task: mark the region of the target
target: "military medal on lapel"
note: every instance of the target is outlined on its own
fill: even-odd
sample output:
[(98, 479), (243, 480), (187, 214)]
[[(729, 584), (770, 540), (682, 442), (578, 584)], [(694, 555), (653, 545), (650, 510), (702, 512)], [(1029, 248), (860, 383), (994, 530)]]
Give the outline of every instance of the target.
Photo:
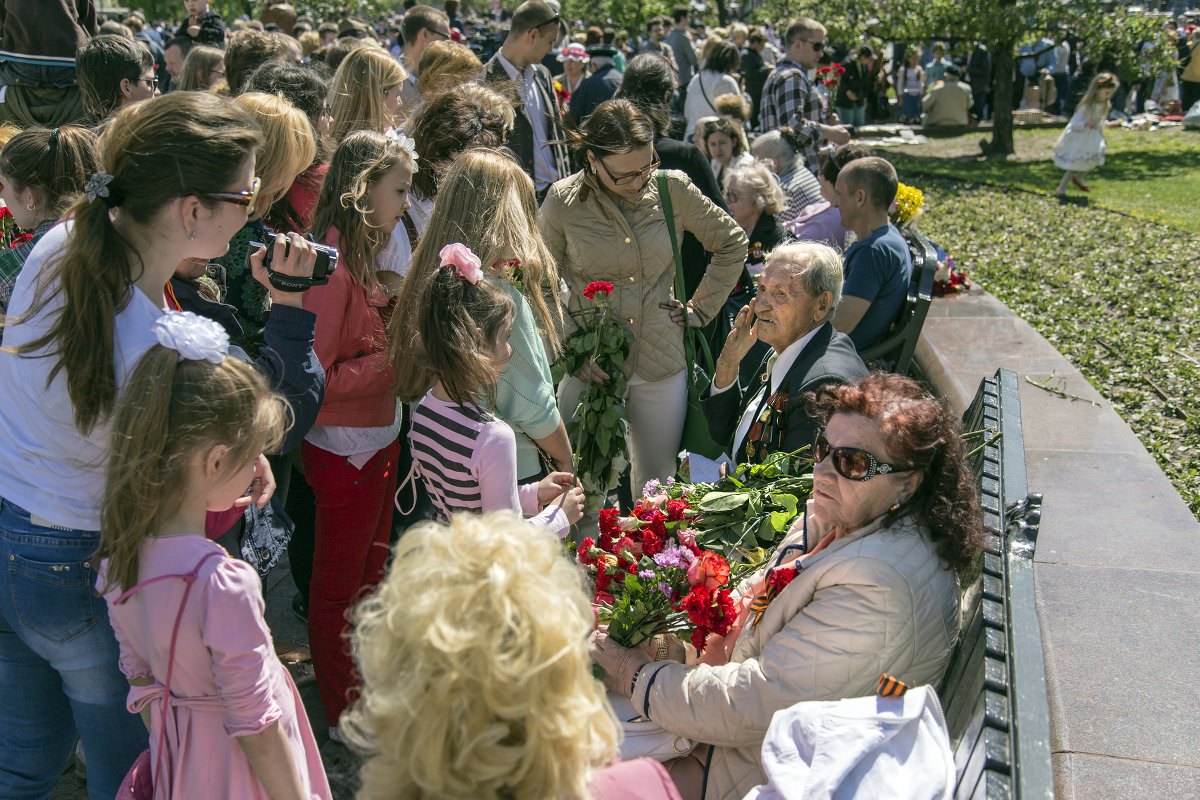
[(746, 454), (748, 460), (760, 463), (764, 460), (773, 448), (777, 450), (782, 449), (784, 422), (783, 416), (788, 402), (788, 392), (776, 391), (763, 405), (762, 409), (752, 423), (746, 435)]

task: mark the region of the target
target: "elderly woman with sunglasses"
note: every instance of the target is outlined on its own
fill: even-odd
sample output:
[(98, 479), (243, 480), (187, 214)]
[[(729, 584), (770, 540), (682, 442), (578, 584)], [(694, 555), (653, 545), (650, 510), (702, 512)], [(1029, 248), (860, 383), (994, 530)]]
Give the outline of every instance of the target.
[(809, 408), (821, 427), (815, 442), (814, 489), (806, 510), (766, 564), (739, 586), (739, 617), (729, 635), (710, 642), (697, 665), (652, 661), (641, 651), (617, 647), (601, 633), (594, 634), (594, 659), (605, 668), (609, 689), (632, 697), (634, 708), (670, 732), (704, 743), (671, 770), (683, 796), (739, 797), (766, 780), (758, 764), (762, 740), (773, 713), (801, 701), (839, 699), (873, 694), (883, 672), (911, 685), (939, 682), (959, 633), (960, 602), (959, 575), (969, 566), (982, 542), (981, 514), (956, 417), (910, 379), (897, 375), (875, 374), (857, 383), (827, 386), (808, 396)]
[[(664, 171), (673, 211), (672, 220), (665, 219), (655, 171), (659, 161), (654, 149), (655, 128), (650, 119), (628, 100), (614, 98), (599, 105), (572, 139), (577, 161), (585, 168), (552, 186), (539, 215), (539, 228), (570, 287), (566, 333), (577, 329), (580, 312), (591, 304), (582, 294), (591, 281), (607, 281), (615, 287), (607, 299), (614, 319), (634, 337), (624, 369), (630, 424), (632, 485), (639, 487), (651, 479), (673, 476), (683, 427), (687, 394), (682, 325), (703, 326), (717, 314), (741, 273), (747, 250), (746, 235), (729, 215), (702, 194), (681, 171)], [(668, 224), (673, 224), (677, 238), (689, 230), (713, 256), (692, 298), (674, 298), (675, 260)], [(559, 388), (559, 407), (566, 417), (572, 414), (587, 382), (617, 379), (590, 363), (583, 374), (565, 377)]]

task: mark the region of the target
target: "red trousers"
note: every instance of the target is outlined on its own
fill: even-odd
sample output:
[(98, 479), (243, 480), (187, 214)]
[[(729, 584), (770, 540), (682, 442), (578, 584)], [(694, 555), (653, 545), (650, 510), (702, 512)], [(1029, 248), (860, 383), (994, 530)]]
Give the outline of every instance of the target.
[(359, 471), (345, 458), (304, 442), (301, 451), (306, 479), (315, 494), (315, 545), (308, 618), (309, 642), (317, 684), (329, 726), (335, 726), (349, 702), (349, 693), (360, 684), (349, 648), (347, 611), (382, 579), (387, 558), (397, 478), (396, 470), (399, 445), (396, 441), (372, 457)]

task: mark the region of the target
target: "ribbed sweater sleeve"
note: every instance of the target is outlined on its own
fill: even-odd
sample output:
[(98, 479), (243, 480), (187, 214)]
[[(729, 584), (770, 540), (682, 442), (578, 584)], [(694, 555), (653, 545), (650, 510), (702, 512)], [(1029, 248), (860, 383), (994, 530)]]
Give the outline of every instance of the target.
[(536, 474), (540, 468), (536, 449), (530, 439), (537, 440), (548, 436), (558, 428), (560, 420), (554, 388), (551, 382), (548, 361), (529, 305), (515, 287), (504, 284), (513, 300), (516, 310), (509, 342), (512, 348), (512, 355), (502, 371), (496, 386), (495, 414), (511, 426), (516, 436), (517, 477), (522, 477)]

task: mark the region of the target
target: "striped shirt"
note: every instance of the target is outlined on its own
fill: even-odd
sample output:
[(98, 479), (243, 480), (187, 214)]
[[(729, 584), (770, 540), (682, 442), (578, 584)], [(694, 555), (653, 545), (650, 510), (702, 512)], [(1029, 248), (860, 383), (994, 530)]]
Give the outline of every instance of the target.
[(484, 513), (505, 509), (530, 516), (561, 537), (568, 533), (569, 525), (565, 515), (557, 505), (550, 505), (539, 512), (537, 482), (517, 485), (516, 436), (506, 423), (477, 408), (440, 400), (429, 391), (414, 410), (409, 440), (416, 468), (443, 521), (460, 512)]

